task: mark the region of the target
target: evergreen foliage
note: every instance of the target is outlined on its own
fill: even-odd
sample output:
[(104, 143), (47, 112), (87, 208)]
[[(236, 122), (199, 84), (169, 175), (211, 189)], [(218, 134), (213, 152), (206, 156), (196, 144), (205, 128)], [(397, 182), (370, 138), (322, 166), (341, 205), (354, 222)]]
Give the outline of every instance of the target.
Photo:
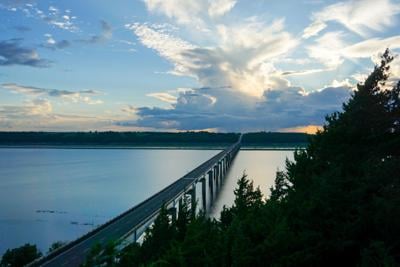
[[(234, 205), (229, 208), (224, 207), (219, 220), (207, 218), (204, 214), (193, 216), (186, 199), (180, 208), (180, 215), (177, 220), (171, 220), (167, 210), (163, 207), (153, 226), (148, 230), (142, 244), (133, 244), (118, 252), (112, 249), (98, 250), (88, 258), (86, 266), (269, 266), (277, 267), (290, 266), (306, 267), (315, 266), (400, 266), (400, 82), (393, 88), (388, 88), (389, 66), (393, 58), (388, 49), (382, 56), (382, 60), (363, 84), (359, 84), (349, 101), (343, 104), (343, 111), (328, 115), (323, 129), (311, 138), (307, 149), (296, 151), (293, 162), (287, 161), (285, 171), (277, 173), (275, 183), (268, 198), (264, 199), (261, 193), (245, 175), (238, 181)], [(93, 260), (104, 254), (108, 255), (108, 261), (97, 263)]]
[(37, 249), (36, 245), (26, 244), (22, 246), (17, 248), (12, 249), (8, 249), (2, 257), (0, 264), (1, 267), (22, 267), (36, 259), (42, 256), (42, 253)]
[(138, 266), (396, 266), (400, 263), (400, 82), (389, 91), (386, 84), (389, 74), (389, 65), (393, 58), (388, 50), (382, 55), (382, 60), (363, 84), (359, 84), (349, 101), (343, 104), (343, 111), (334, 113), (326, 117), (325, 127), (312, 138), (307, 149), (296, 151), (293, 162), (287, 161), (285, 171), (277, 173), (275, 184), (268, 199), (263, 199), (260, 190), (255, 188), (245, 175), (238, 181), (234, 205), (230, 208), (224, 208), (219, 221), (209, 219), (201, 215), (186, 221), (186, 230), (177, 235), (176, 223), (168, 224), (166, 218), (157, 222), (146, 238), (142, 246), (137, 246), (138, 255), (152, 255), (145, 258), (130, 258), (132, 264)]

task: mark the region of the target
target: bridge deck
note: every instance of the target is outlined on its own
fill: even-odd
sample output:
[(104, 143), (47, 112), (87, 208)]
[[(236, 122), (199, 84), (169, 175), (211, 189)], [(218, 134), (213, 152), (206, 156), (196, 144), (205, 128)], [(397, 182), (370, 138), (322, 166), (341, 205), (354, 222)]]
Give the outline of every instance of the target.
[(82, 237), (70, 243), (51, 254), (46, 256), (28, 266), (50, 266), (58, 267), (67, 266), (78, 266), (83, 263), (91, 248), (96, 244), (104, 245), (111, 240), (118, 240), (125, 236), (130, 231), (158, 212), (163, 204), (169, 203), (178, 197), (208, 171), (220, 160), (230, 153), (234, 153), (240, 148), (240, 138), (238, 142), (216, 155), (162, 190), (136, 206), (127, 211)]

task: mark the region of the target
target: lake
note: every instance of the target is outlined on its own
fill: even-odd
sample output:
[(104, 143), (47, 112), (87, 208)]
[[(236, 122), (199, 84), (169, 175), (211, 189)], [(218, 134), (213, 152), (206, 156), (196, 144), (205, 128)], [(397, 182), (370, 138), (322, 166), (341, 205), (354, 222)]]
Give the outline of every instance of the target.
[[(46, 252), (49, 246), (56, 241), (70, 241), (144, 200), (219, 152), (218, 150), (146, 149), (41, 149), (1, 148), (0, 156), (0, 256), (8, 248), (16, 247), (29, 242), (38, 245), (42, 252)], [(260, 186), (264, 194), (268, 194), (269, 188), (273, 183), (276, 169), (283, 169), (286, 156), (292, 158), (292, 151), (240, 151), (235, 160), (226, 179), (221, 193), (214, 207), (212, 215), (216, 217), (224, 204), (229, 205), (233, 203), (233, 191), (237, 180), (245, 170), (255, 184)]]

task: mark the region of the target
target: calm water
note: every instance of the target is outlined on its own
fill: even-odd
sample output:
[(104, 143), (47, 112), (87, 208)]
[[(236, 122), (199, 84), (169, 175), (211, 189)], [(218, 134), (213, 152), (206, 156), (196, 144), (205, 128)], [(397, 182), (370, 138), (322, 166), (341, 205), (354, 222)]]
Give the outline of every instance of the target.
[[(124, 211), (158, 191), (217, 153), (217, 150), (159, 150), (99, 149), (0, 149), (0, 255), (8, 248), (16, 247), (28, 242), (37, 244), (44, 253), (52, 242), (60, 240), (72, 240)], [(284, 161), (287, 156), (291, 157), (292, 152), (284, 151), (240, 151), (232, 167), (215, 207), (215, 212), (219, 211), (224, 203), (230, 205), (233, 201), (233, 192), (236, 182), (245, 169), (251, 179), (265, 191), (272, 185), (276, 169), (284, 167)]]
[(245, 172), (249, 179), (253, 180), (254, 186), (259, 186), (264, 196), (269, 196), (270, 188), (274, 183), (277, 170), (284, 170), (286, 158), (293, 161), (293, 151), (274, 151), (270, 150), (258, 151), (248, 151), (244, 150), (239, 152), (230, 168), (227, 178), (225, 179), (223, 187), (214, 206), (211, 216), (219, 219), (219, 214), (224, 205), (231, 206), (234, 201), (234, 192), (233, 192), (237, 185), (237, 181)]

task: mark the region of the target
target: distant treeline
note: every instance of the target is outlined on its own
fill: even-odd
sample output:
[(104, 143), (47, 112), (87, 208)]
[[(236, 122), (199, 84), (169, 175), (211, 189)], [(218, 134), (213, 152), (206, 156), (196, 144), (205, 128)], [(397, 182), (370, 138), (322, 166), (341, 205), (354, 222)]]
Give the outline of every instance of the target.
[(303, 133), (291, 133), (269, 132), (258, 132), (254, 133), (248, 133), (244, 134), (242, 140), (242, 145), (246, 147), (281, 146), (291, 146), (289, 147), (298, 146), (306, 146), (308, 143), (311, 135)]
[[(239, 137), (239, 133), (221, 133), (199, 132), (181, 132), (177, 133), (163, 132), (98, 132), (93, 132), (0, 132), (0, 145), (10, 146), (39, 145), (47, 145), (51, 146), (66, 145), (77, 145), (88, 146), (92, 145), (107, 146), (206, 146), (222, 146), (236, 142)], [(253, 146), (286, 145), (290, 146), (307, 143), (309, 135), (300, 133), (283, 133), (261, 132), (259, 133), (249, 133), (244, 135), (242, 140), (244, 145)]]

